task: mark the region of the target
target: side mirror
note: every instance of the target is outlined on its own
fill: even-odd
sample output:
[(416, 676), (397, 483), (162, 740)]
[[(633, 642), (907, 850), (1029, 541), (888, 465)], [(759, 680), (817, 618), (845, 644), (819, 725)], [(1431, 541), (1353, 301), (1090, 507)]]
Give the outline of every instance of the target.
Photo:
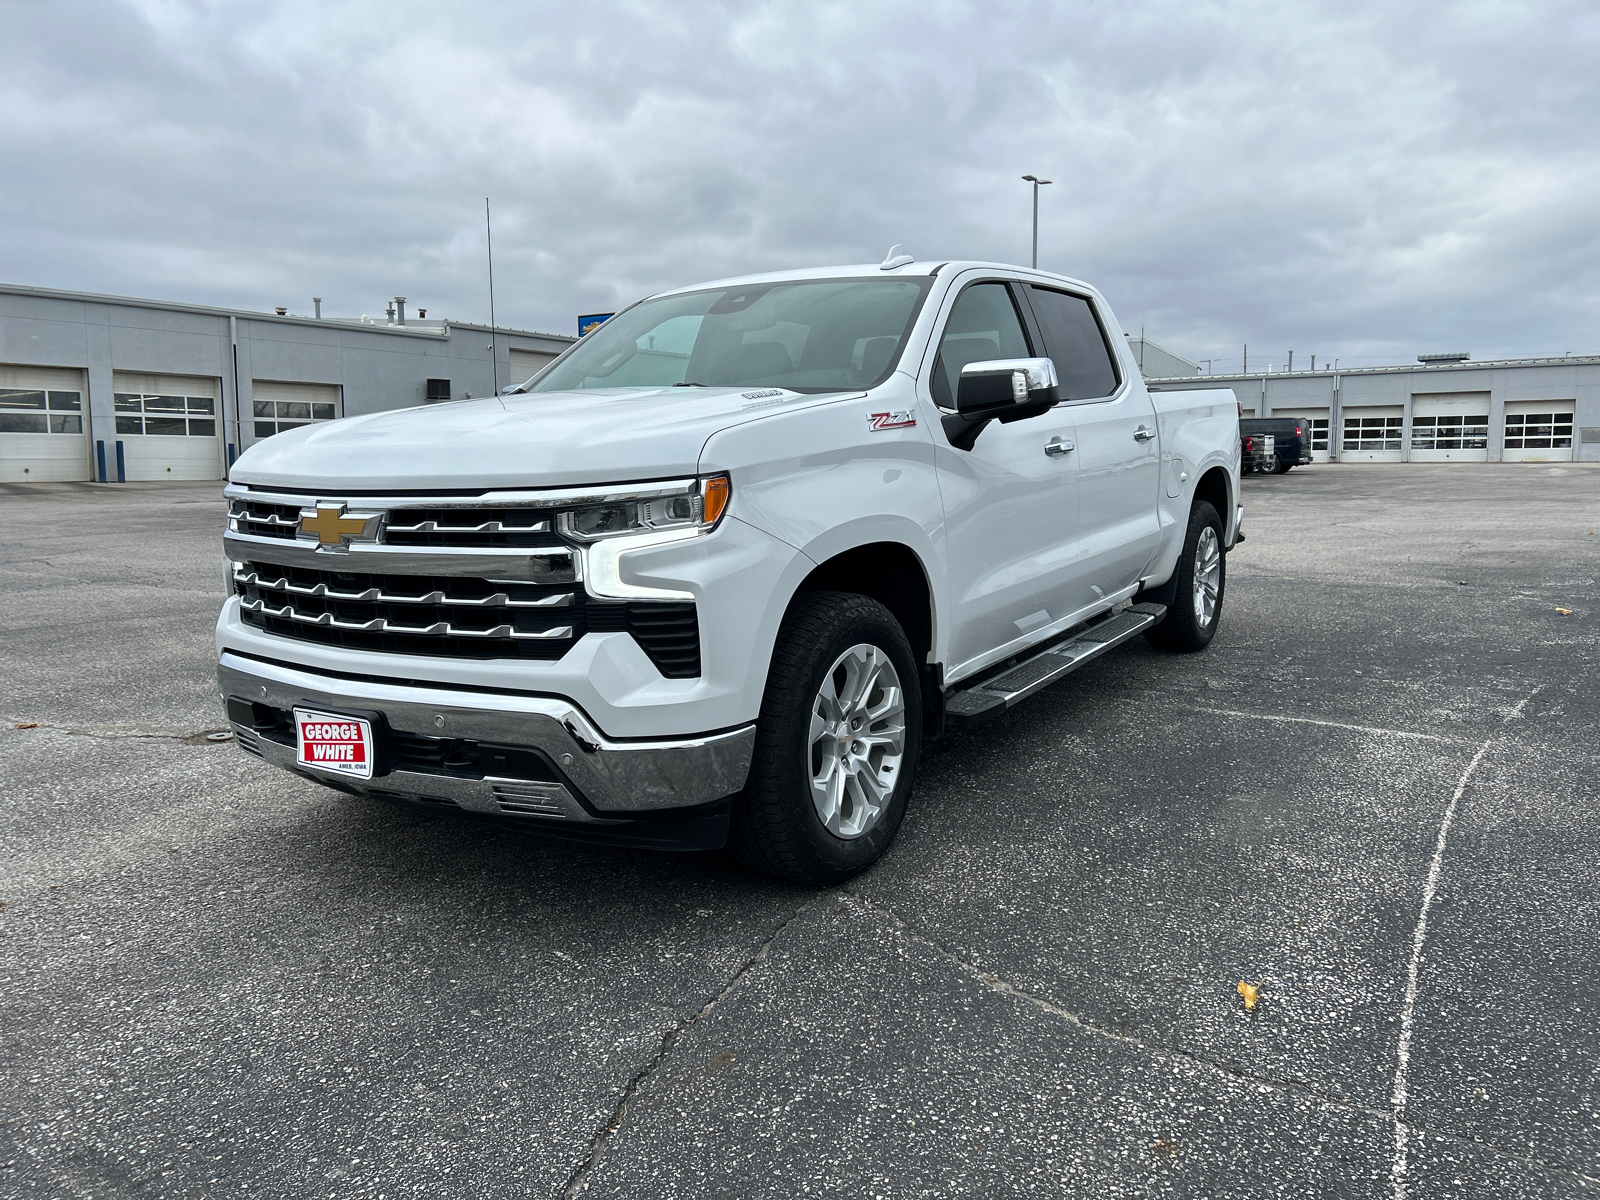
[(951, 446), (969, 452), (982, 431), (993, 419), (1007, 423), (1041, 414), (1063, 398), (1053, 361), (1049, 357), (972, 362), (962, 368), (956, 395), (956, 412), (942, 417), (941, 422)]
[(1015, 405), (1053, 404), (1059, 399), (1057, 374), (1052, 360), (1048, 358), (1028, 358), (973, 362), (962, 367), (956, 398), (956, 411), (964, 417), (998, 415), (998, 411)]

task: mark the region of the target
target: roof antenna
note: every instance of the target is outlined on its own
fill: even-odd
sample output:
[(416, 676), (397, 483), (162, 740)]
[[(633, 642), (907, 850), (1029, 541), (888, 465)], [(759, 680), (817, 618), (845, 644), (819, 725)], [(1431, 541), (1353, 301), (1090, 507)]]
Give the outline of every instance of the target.
[(880, 270), (892, 270), (915, 261), (914, 257), (908, 254), (896, 254), (900, 249), (900, 243), (891, 246), (884, 260), (879, 266)]

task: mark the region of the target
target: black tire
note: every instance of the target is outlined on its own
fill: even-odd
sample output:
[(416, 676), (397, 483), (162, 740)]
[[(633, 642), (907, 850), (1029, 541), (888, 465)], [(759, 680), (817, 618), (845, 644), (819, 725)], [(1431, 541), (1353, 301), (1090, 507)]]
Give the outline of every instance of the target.
[(1289, 469), (1287, 464), (1281, 458), (1274, 456), (1270, 461), (1265, 470), (1264, 473), (1271, 475), (1277, 475), (1285, 473)]
[[(749, 779), (733, 807), (729, 848), (755, 870), (804, 884), (823, 885), (840, 882), (872, 865), (888, 847), (901, 823), (913, 784), (920, 747), (922, 711), (919, 674), (910, 645), (900, 625), (882, 604), (861, 594), (816, 592), (797, 595), (780, 628), (763, 699)], [(826, 827), (811, 798), (811, 711), (828, 672), (847, 650), (862, 643), (881, 649), (898, 674), (904, 703), (904, 748), (889, 801), (875, 823), (852, 839), (838, 836)]]
[[(1214, 507), (1207, 501), (1196, 501), (1192, 508), (1183, 548), (1175, 572), (1173, 593), (1166, 618), (1144, 635), (1152, 646), (1171, 652), (1190, 653), (1204, 649), (1212, 641), (1220, 622), (1225, 592), (1227, 554), (1222, 551), (1223, 525)], [(1217, 549), (1217, 569), (1215, 601), (1209, 622), (1203, 622), (1196, 611), (1195, 588), (1197, 549), (1207, 528), (1212, 532)]]

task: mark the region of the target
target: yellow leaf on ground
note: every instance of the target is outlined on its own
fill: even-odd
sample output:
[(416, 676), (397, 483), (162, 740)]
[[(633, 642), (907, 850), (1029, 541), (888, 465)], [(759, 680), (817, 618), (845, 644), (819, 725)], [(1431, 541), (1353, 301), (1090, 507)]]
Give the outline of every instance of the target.
[(1571, 615), (1572, 611), (1571, 609), (1562, 607), (1556, 607), (1555, 610), (1558, 614), (1565, 615)]
[(1241, 980), (1236, 989), (1243, 999), (1246, 1010), (1252, 1009), (1257, 1001), (1259, 993), (1258, 986)]

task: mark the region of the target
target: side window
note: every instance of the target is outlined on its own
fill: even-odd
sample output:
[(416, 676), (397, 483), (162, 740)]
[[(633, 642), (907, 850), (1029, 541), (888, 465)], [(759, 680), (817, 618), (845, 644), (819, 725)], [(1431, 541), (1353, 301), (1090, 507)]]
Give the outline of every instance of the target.
[(1119, 382), (1118, 373), (1106, 343), (1106, 339), (1090, 303), (1086, 298), (1033, 285), (1028, 294), (1055, 366), (1063, 398), (1073, 400), (1107, 397), (1115, 392)]
[(998, 281), (969, 285), (957, 299), (943, 333), (930, 387), (934, 400), (941, 408), (955, 408), (955, 394), (962, 368), (969, 363), (1001, 359), (1031, 357), (1031, 352), (1008, 286)]

